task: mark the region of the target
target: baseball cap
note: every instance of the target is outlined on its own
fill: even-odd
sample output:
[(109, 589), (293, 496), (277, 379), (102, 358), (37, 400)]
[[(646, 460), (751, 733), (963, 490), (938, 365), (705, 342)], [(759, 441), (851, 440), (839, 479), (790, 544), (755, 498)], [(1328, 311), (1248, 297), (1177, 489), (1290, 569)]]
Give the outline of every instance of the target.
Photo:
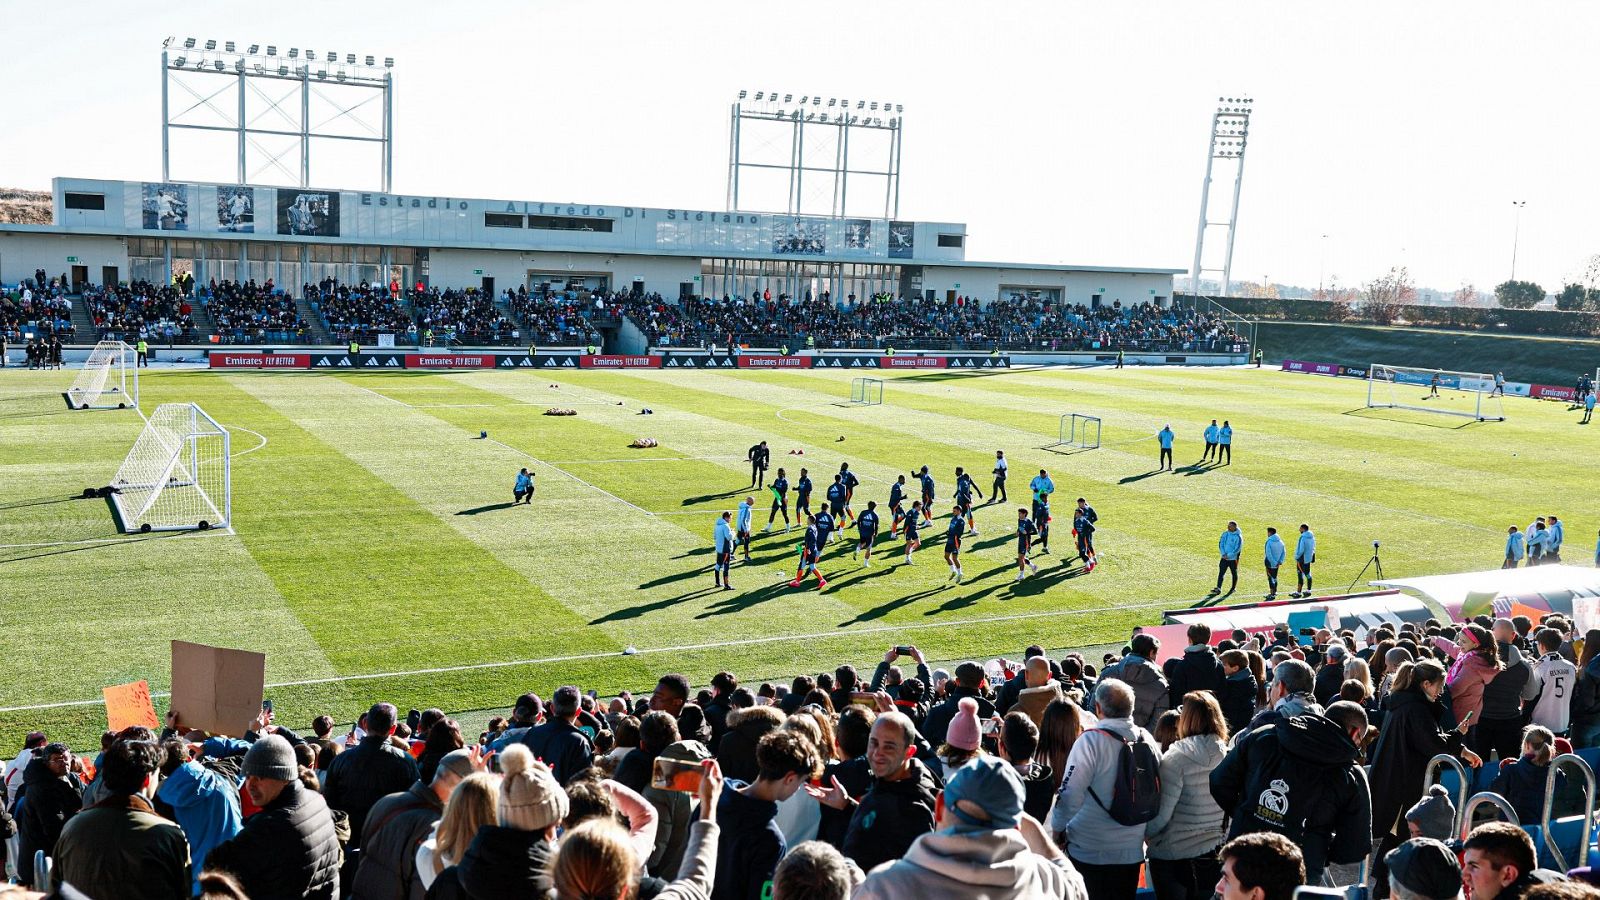
[(981, 756), (960, 767), (947, 784), (943, 795), (945, 808), (955, 816), (959, 823), (955, 830), (994, 830), (1016, 828), (1020, 824), (1024, 799), (1024, 786), (1011, 764), (994, 756)]

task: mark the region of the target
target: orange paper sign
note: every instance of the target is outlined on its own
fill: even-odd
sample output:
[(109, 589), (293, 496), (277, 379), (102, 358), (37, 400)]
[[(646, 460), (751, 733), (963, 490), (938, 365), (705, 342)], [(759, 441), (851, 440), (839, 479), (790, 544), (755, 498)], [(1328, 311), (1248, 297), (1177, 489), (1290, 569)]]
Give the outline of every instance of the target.
[(106, 707), (109, 731), (118, 731), (131, 726), (143, 726), (156, 730), (161, 729), (161, 721), (156, 715), (147, 681), (142, 680), (126, 684), (106, 687), (102, 690)]

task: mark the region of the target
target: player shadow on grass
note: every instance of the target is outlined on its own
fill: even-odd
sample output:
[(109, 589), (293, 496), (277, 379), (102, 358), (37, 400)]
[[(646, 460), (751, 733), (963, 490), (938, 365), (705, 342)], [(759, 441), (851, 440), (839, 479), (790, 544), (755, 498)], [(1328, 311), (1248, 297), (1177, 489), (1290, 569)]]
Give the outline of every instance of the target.
[(916, 602), (942, 593), (955, 587), (951, 584), (945, 584), (911, 593), (884, 603), (871, 609), (860, 612), (854, 619), (839, 623), (837, 627), (842, 628), (881, 618), (896, 610)]
[(486, 505), (459, 511), (454, 515), (461, 516), (474, 516), (482, 513), (511, 508), (518, 504), (514, 501), (508, 501), (499, 503)]
[(800, 589), (790, 588), (787, 581), (781, 581), (755, 590), (739, 593), (737, 586), (735, 594), (713, 604), (704, 611), (696, 615), (695, 619), (702, 620), (717, 616), (741, 612), (751, 607), (780, 596), (788, 594)]
[(765, 487), (759, 488), (752, 486), (745, 488), (738, 488), (721, 493), (703, 495), (685, 498), (681, 503), (682, 507), (692, 506), (704, 502), (729, 498), (749, 492), (767, 492)]
[(710, 585), (692, 590), (677, 596), (615, 610), (589, 622), (590, 626), (638, 618), (648, 613), (656, 612), (687, 601), (721, 592), (721, 587), (714, 585)]
[(1222, 464), (1211, 460), (1201, 460), (1175, 469), (1173, 474), (1181, 474), (1187, 477), (1190, 476), (1206, 474), (1215, 469), (1222, 467)]

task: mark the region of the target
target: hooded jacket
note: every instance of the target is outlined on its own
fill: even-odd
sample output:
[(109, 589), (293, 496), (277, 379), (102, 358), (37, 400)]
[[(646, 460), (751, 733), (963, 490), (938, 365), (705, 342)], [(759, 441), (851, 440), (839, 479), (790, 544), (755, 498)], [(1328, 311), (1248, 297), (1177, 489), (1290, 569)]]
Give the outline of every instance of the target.
[(491, 824), (480, 827), (458, 864), (445, 869), (427, 891), (427, 900), (540, 900), (553, 895), (553, 882), (547, 872), (555, 854), (555, 846), (544, 839), (544, 831), (527, 831)]
[(1183, 860), (1211, 854), (1226, 838), (1223, 810), (1210, 793), (1210, 775), (1224, 757), (1227, 747), (1216, 735), (1195, 735), (1175, 741), (1162, 757), (1160, 770), (1161, 802), (1156, 817), (1145, 826), (1149, 858), (1168, 860)]
[(293, 781), (271, 802), (245, 821), (243, 829), (233, 838), (215, 847), (208, 857), (208, 866), (234, 874), (251, 900), (298, 900), (304, 898), (331, 900), (339, 895), (339, 872), (341, 851), (332, 815), (322, 795)]
[(1202, 645), (1189, 645), (1185, 650), (1183, 656), (1169, 660), (1163, 668), (1169, 686), (1169, 706), (1177, 708), (1185, 695), (1190, 691), (1208, 690), (1218, 694), (1225, 676), (1223, 666), (1212, 646)]
[[(1530, 757), (1524, 756), (1516, 760), (1503, 763), (1489, 789), (1505, 798), (1513, 807), (1520, 823), (1539, 824), (1543, 816), (1543, 804), (1550, 771), (1550, 764), (1539, 765)], [(1565, 773), (1558, 771), (1556, 777), (1556, 793), (1558, 797), (1565, 789), (1567, 780)]]
[(1134, 691), (1135, 701), (1132, 723), (1142, 728), (1153, 728), (1156, 719), (1170, 707), (1168, 682), (1162, 672), (1151, 661), (1130, 652), (1120, 660), (1102, 671), (1099, 680), (1114, 679), (1124, 681)]
[[(1482, 710), (1478, 717), (1485, 720), (1520, 720), (1522, 716), (1522, 702), (1529, 692), (1532, 670), (1522, 653), (1510, 643), (1500, 643), (1499, 648), (1505, 666), (1484, 688), (1482, 696)], [(1537, 688), (1535, 684), (1533, 692), (1536, 697)]]
[(1483, 695), (1487, 686), (1501, 671), (1495, 664), (1490, 662), (1480, 652), (1463, 652), (1450, 667), (1447, 680), (1452, 711), (1457, 722), (1462, 722), (1469, 711), (1476, 717), (1483, 716)]
[(1057, 786), (1055, 782), (1053, 768), (1044, 761), (1036, 759), (1023, 766), (1013, 767), (1023, 784), (1024, 790), (1024, 812), (1041, 822), (1047, 819), (1054, 801)]
[(753, 781), (760, 771), (756, 761), (756, 747), (762, 737), (779, 727), (783, 720), (782, 714), (772, 707), (752, 707), (731, 712), (726, 718), (726, 730), (718, 747), (716, 755), (725, 778), (747, 782)]
[(712, 900), (760, 900), (787, 848), (784, 835), (777, 825), (778, 803), (746, 795), (739, 790), (747, 786), (743, 781), (726, 781), (717, 806), (717, 822), (721, 828), (715, 877), (713, 881)]
[(1248, 667), (1242, 667), (1234, 673), (1225, 677), (1218, 692), (1218, 698), (1231, 734), (1239, 734), (1246, 730), (1255, 714), (1256, 703), (1258, 694), (1258, 684)]
[(65, 823), (81, 809), (83, 786), (75, 774), (59, 778), (49, 768), (45, 758), (39, 757), (29, 762), (23, 770), (21, 795), (24, 799), (18, 821), (20, 847), (17, 867), (22, 883), (32, 883), (35, 851), (42, 850), (52, 856)]
[(947, 900), (963, 900), (980, 896), (989, 900), (1031, 900), (1049, 898), (1088, 900), (1088, 894), (1082, 878), (1066, 859), (1051, 860), (1029, 850), (1020, 830), (975, 830), (952, 828), (919, 836), (902, 858), (875, 868), (852, 896), (852, 900)]
[(918, 837), (933, 830), (939, 783), (930, 770), (917, 758), (908, 759), (909, 774), (896, 782), (875, 778), (853, 813), (844, 838), (842, 853), (868, 872), (881, 863), (899, 858), (904, 855)]
[(191, 760), (178, 766), (170, 776), (161, 780), (156, 793), (157, 799), (171, 807), (175, 820), (183, 830), (189, 842), (192, 874), (197, 892), (199, 875), (212, 848), (236, 835), (243, 828), (238, 787), (226, 777)]
[[(1266, 725), (1271, 725), (1288, 718), (1307, 715), (1322, 715), (1323, 709), (1310, 694), (1299, 693), (1283, 697), (1269, 707), (1258, 712), (1246, 727), (1245, 732), (1252, 732)], [(1241, 737), (1244, 732), (1238, 732)]]
[[(832, 779), (837, 778), (841, 786), (852, 799), (860, 801), (871, 787), (872, 779), (870, 767), (864, 755), (853, 759), (831, 762), (824, 768), (821, 784), (832, 784)], [(820, 810), (820, 819), (817, 838), (841, 850), (853, 813), (852, 809), (837, 810), (823, 805)]]
[(1315, 882), (1329, 863), (1348, 864), (1362, 861), (1371, 852), (1373, 791), (1369, 790), (1366, 773), (1358, 761), (1358, 747), (1337, 723), (1319, 714), (1286, 718), (1273, 725), (1254, 730), (1238, 742), (1210, 775), (1211, 795), (1232, 818), (1228, 839), (1247, 833), (1265, 831), (1282, 833), (1301, 844), (1308, 880)]
[(1431, 700), (1418, 688), (1392, 691), (1384, 701), (1385, 715), (1378, 739), (1369, 755), (1372, 783), (1374, 838), (1381, 838), (1394, 824), (1402, 812), (1411, 808), (1423, 795), (1423, 774), (1429, 759), (1441, 753), (1458, 754), (1462, 746), (1461, 736), (1456, 731), (1440, 731), (1439, 719), (1443, 712), (1438, 701)]

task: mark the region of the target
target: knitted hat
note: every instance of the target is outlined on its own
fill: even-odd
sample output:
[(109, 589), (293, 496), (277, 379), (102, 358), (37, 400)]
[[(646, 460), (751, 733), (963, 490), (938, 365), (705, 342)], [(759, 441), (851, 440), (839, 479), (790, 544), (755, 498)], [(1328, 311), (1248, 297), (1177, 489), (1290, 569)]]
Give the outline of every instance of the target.
[(523, 831), (539, 831), (564, 819), (569, 812), (569, 799), (544, 762), (535, 760), (530, 750), (523, 744), (512, 744), (501, 751), (498, 757), (503, 776), (499, 792), (499, 825)]
[(294, 751), (288, 740), (274, 733), (258, 739), (247, 751), (243, 764), (244, 775), (284, 781), (294, 781), (298, 776), (298, 768)]
[(438, 763), (435, 774), (436, 781), (442, 772), (461, 778), (465, 778), (473, 773), (474, 767), (471, 751), (464, 748), (451, 751), (443, 756)]
[(1415, 896), (1440, 900), (1458, 897), (1461, 893), (1462, 873), (1457, 856), (1442, 841), (1426, 838), (1413, 838), (1388, 853), (1384, 858), (1392, 879)]
[(948, 727), (945, 743), (954, 748), (970, 751), (978, 750), (980, 740), (980, 733), (977, 715), (978, 705), (973, 697), (962, 697), (958, 703), (958, 709)]
[(1449, 840), (1453, 837), (1455, 810), (1446, 788), (1440, 784), (1434, 784), (1429, 789), (1426, 795), (1405, 813), (1405, 821), (1418, 823), (1421, 836), (1438, 840)]

